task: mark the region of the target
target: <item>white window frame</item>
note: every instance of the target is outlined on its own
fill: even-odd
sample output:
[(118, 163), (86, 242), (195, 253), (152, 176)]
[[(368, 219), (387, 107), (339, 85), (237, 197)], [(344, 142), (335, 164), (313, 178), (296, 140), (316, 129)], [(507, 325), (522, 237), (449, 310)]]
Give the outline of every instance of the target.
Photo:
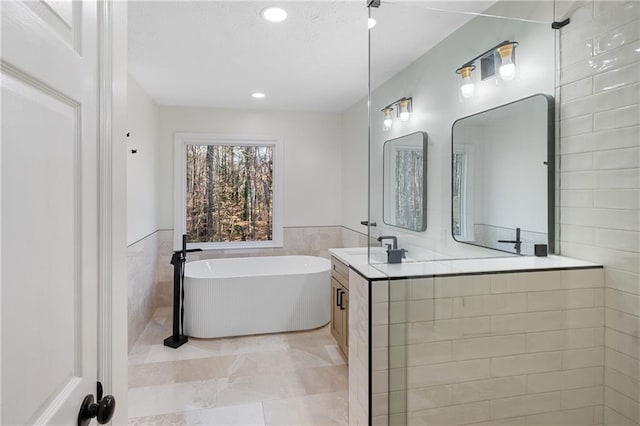
[(174, 139), (174, 250), (182, 248), (182, 235), (186, 233), (186, 145), (273, 146), (273, 205), (272, 217), (273, 225), (272, 240), (267, 241), (202, 242), (188, 243), (188, 248), (200, 248), (204, 250), (253, 249), (283, 247), (283, 146), (282, 139), (277, 137), (225, 135), (206, 133), (191, 133), (177, 132)]

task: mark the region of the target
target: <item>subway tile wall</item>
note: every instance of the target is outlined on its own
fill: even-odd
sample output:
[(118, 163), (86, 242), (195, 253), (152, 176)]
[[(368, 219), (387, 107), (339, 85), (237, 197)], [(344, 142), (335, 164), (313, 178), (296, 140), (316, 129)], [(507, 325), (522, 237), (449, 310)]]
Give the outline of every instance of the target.
[(640, 163), (640, 1), (593, 1), (558, 2), (557, 18), (570, 11), (571, 23), (560, 31), (560, 117), (561, 121), (560, 162), (560, 249), (563, 255), (590, 260), (605, 265), (605, 282), (604, 423), (608, 425), (640, 425)]
[[(389, 424), (434, 425), (502, 424), (507, 425), (566, 424), (597, 425), (603, 423), (603, 383), (605, 300), (603, 269), (572, 270), (443, 277), (388, 281), (388, 292), (373, 290), (373, 372), (374, 424), (387, 424), (385, 414), (389, 413)], [(388, 349), (388, 366), (376, 362), (376, 349)], [(388, 326), (388, 340), (375, 341), (377, 327), (383, 333)], [(388, 374), (388, 383), (375, 380)], [(388, 318), (384, 313), (388, 306)]]
[[(369, 282), (350, 269), (349, 274), (349, 334), (348, 338), (349, 354), (349, 426), (362, 426), (369, 425), (369, 307)], [(385, 337), (373, 335), (373, 343)], [(379, 366), (386, 372), (386, 362)], [(383, 377), (386, 383), (386, 373)], [(377, 363), (372, 360), (373, 365)]]

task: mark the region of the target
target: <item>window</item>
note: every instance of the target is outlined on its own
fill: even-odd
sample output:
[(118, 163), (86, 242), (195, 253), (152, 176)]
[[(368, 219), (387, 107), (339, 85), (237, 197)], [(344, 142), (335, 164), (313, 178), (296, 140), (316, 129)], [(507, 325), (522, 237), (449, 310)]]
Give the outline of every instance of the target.
[(457, 144), (454, 148), (452, 163), (452, 231), (453, 235), (457, 240), (464, 241), (472, 241), (474, 237), (473, 222), (473, 175), (474, 153), (473, 146), (468, 144)]
[(282, 245), (280, 165), (280, 142), (276, 139), (228, 137), (199, 134), (176, 134), (176, 156), (175, 173), (176, 185), (174, 246), (179, 247), (182, 235), (186, 234), (191, 247), (199, 247), (204, 249), (277, 247)]

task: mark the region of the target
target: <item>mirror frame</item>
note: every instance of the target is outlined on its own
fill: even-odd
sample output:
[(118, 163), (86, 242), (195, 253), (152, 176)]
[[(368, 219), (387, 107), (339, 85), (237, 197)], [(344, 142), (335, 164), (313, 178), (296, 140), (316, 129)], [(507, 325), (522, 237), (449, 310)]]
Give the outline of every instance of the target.
[[(428, 142), (428, 136), (426, 132), (422, 131), (417, 131), (384, 141), (382, 151), (383, 155), (382, 192), (382, 220), (384, 224), (398, 228), (414, 232), (422, 232), (426, 231), (428, 222), (427, 217), (427, 200), (428, 188), (427, 184)], [(384, 167), (385, 151), (384, 147), (387, 143), (395, 141), (402, 138), (418, 134), (422, 136), (423, 160), (423, 196), (422, 205), (423, 215), (422, 226), (418, 229), (412, 229), (385, 222), (385, 190), (386, 168)]]
[(547, 157), (546, 161), (547, 171), (547, 230), (548, 228), (547, 249), (549, 254), (555, 254), (555, 173), (556, 175), (555, 152), (556, 133), (555, 124), (555, 100), (553, 96), (542, 93), (538, 93), (529, 96), (457, 119), (453, 123), (451, 128), (450, 175), (450, 198), (451, 202), (450, 207), (450, 224), (451, 236), (455, 242), (462, 243), (513, 254), (512, 252), (491, 247), (484, 246), (470, 242), (457, 240), (453, 232), (453, 225), (454, 221), (453, 214), (453, 169), (454, 147), (454, 127), (459, 121), (501, 108), (536, 97), (541, 96), (547, 101)]

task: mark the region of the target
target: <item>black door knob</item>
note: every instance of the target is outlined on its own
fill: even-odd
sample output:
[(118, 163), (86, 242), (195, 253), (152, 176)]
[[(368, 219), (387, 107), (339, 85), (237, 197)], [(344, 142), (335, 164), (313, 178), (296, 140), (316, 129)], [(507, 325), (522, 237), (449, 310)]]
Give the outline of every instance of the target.
[(82, 403), (78, 419), (78, 426), (89, 426), (91, 419), (95, 417), (99, 424), (107, 424), (111, 419), (115, 411), (116, 402), (114, 397), (110, 395), (104, 397), (95, 404), (93, 395), (86, 395)]

